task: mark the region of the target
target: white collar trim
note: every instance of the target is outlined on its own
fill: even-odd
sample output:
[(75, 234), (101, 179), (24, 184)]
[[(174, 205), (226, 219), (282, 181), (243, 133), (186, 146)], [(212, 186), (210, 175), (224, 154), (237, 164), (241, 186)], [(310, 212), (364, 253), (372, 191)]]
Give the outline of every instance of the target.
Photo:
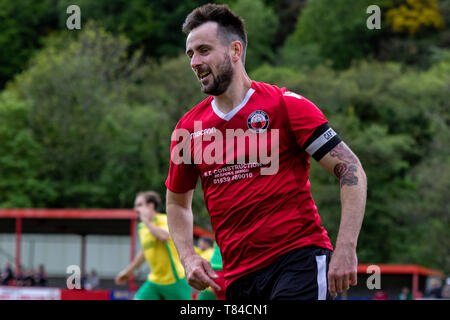
[(229, 121), (236, 114), (245, 106), (252, 95), (255, 91), (252, 87), (247, 92), (245, 96), (243, 101), (237, 106), (230, 111), (230, 112), (226, 114), (219, 110), (219, 109), (215, 103), (215, 99), (213, 99), (211, 103), (213, 110), (217, 116), (223, 119), (224, 120)]

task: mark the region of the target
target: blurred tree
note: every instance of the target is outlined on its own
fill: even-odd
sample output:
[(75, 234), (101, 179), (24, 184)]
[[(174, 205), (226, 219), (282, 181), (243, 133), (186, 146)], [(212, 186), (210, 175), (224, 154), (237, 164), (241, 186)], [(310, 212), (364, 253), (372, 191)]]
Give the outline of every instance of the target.
[(396, 32), (406, 32), (412, 35), (416, 34), (420, 29), (424, 28), (441, 29), (444, 27), (444, 23), (439, 11), (439, 8), (437, 0), (389, 0), (389, 8), (386, 14), (386, 23)]
[[(338, 68), (345, 68), (349, 66), (352, 59), (357, 59), (366, 58), (374, 53), (374, 49), (376, 44), (375, 40), (380, 31), (376, 30), (369, 30), (366, 26), (366, 21), (369, 16), (365, 13), (368, 6), (381, 3), (381, 0), (361, 0), (349, 5), (348, 0), (323, 0), (321, 1), (308, 1), (305, 8), (301, 11), (294, 34), (295, 43), (298, 48), (311, 44), (315, 44), (321, 57), (332, 61), (334, 66)], [(291, 39), (290, 46), (295, 45)]]
[(281, 47), (285, 41), (288, 35), (290, 35), (294, 31), (297, 21), (297, 19), (301, 12), (304, 8), (306, 6), (307, 0), (281, 0), (275, 2), (274, 7), (274, 11), (278, 17), (279, 22), (279, 26), (278, 31), (275, 38), (275, 42), (276, 48)]
[(450, 44), (450, 28), (447, 27), (450, 23), (450, 0), (390, 0), (385, 3), (384, 23), (389, 27), (384, 28), (380, 38), (376, 55), (378, 59), (383, 61), (392, 60), (401, 62), (402, 64), (413, 65), (427, 70), (433, 64), (434, 56), (445, 48), (449, 48)]
[(165, 181), (168, 170), (169, 152), (171, 129), (164, 114), (150, 105), (128, 107), (124, 106), (113, 109), (105, 118), (98, 130), (105, 138), (107, 146), (104, 150), (102, 167), (98, 175), (92, 182), (97, 184), (105, 190), (104, 200), (97, 203), (104, 206), (131, 207), (137, 191), (157, 190), (164, 199), (165, 193)]
[(444, 28), (445, 29), (440, 32), (439, 44), (441, 47), (450, 48), (450, 0), (439, 0), (438, 3), (440, 12), (442, 17), (444, 21)]
[(30, 128), (30, 122), (29, 115), (30, 105), (27, 103), (18, 99), (8, 92), (3, 92), (0, 97), (0, 207), (5, 208), (21, 208), (44, 207), (56, 197), (56, 191), (50, 179), (39, 177), (39, 171), (43, 164), (43, 155), (44, 151), (42, 146), (37, 140)]
[(272, 62), (275, 56), (272, 46), (275, 40), (275, 36), (279, 24), (276, 16), (271, 8), (265, 6), (262, 0), (239, 0), (230, 8), (244, 19), (247, 32), (248, 44), (246, 58), (246, 69), (250, 71), (265, 62)]
[(315, 43), (307, 43), (300, 46), (293, 33), (286, 40), (282, 47), (280, 48), (279, 53), (280, 59), (277, 61), (279, 66), (288, 67), (299, 69), (306, 68), (313, 68), (318, 66), (322, 64), (329, 64), (329, 60), (327, 61), (321, 54), (319, 45)]
[(4, 86), (7, 80), (11, 79), (13, 75), (23, 70), (27, 64), (28, 61), (37, 48), (41, 47), (41, 39), (57, 28), (58, 23), (56, 13), (55, 0), (44, 0), (40, 1), (28, 0), (14, 1), (4, 0), (0, 0), (0, 81), (0, 89)]
[(410, 200), (402, 203), (403, 214), (418, 231), (408, 235), (407, 242), (410, 244), (408, 250), (398, 256), (398, 261), (419, 261), (424, 264), (443, 269), (446, 273), (450, 273), (450, 243), (444, 240), (450, 232), (450, 207), (448, 199), (450, 192), (450, 150), (448, 142), (450, 138), (450, 89), (450, 51), (447, 51), (433, 67), (417, 76), (415, 80), (408, 83), (402, 81), (400, 89), (416, 101), (415, 104), (424, 106), (426, 117), (432, 120), (431, 140), (424, 152), (422, 160), (413, 167), (408, 174), (409, 179), (416, 182), (417, 186), (415, 192), (410, 194)]
[(130, 41), (129, 50), (143, 49), (144, 56), (149, 57), (173, 57), (178, 55), (184, 51), (185, 43), (185, 36), (181, 30), (182, 25), (187, 15), (195, 8), (200, 5), (209, 2), (205, 0), (135, 0), (131, 1), (123, 0), (99, 0), (95, 1), (85, 0), (60, 0), (58, 4), (60, 14), (59, 16), (61, 28), (65, 26), (67, 15), (64, 10), (68, 5), (75, 4), (81, 7), (82, 17), (83, 21), (93, 20), (110, 32), (114, 34), (124, 34)]
[(139, 73), (140, 82), (138, 87), (130, 92), (130, 99), (140, 103), (150, 103), (161, 112), (167, 115), (173, 129), (181, 117), (181, 116), (208, 96), (201, 92), (198, 80), (190, 66), (189, 60), (185, 54), (184, 54), (172, 59), (166, 58), (159, 63), (149, 61), (143, 69)]
[[(0, 0), (0, 48), (0, 88), (17, 73), (25, 69), (28, 61), (37, 48), (41, 48), (43, 39), (54, 32), (67, 32), (66, 23), (68, 16), (66, 10), (69, 5), (78, 5), (81, 10), (81, 23), (82, 30), (88, 21), (94, 20), (99, 25), (116, 35), (123, 34), (130, 40), (129, 53), (142, 49), (144, 56), (160, 58), (164, 56), (173, 57), (184, 51), (185, 41), (185, 36), (181, 31), (181, 27), (187, 14), (197, 6), (207, 3), (207, 0), (155, 0), (151, 1), (141, 0), (128, 1), (122, 0), (99, 0), (95, 1), (83, 0), (44, 0), (40, 1), (26, 0), (14, 1)], [(77, 31), (73, 31), (73, 35), (78, 35)]]
[(78, 40), (56, 41), (54, 43), (65, 43), (64, 49), (60, 50), (50, 46), (41, 51), (33, 60), (30, 69), (17, 77), (13, 86), (20, 95), (31, 102), (30, 128), (44, 149), (44, 165), (41, 174), (52, 179), (60, 189), (60, 198), (52, 206), (81, 206), (98, 205), (105, 194), (105, 188), (94, 183), (102, 169), (106, 160), (106, 149), (111, 146), (102, 132), (98, 130), (107, 114), (111, 113), (113, 109), (124, 104), (125, 90), (132, 82), (132, 74), (136, 68), (137, 57), (126, 59), (127, 40), (120, 38), (115, 38), (99, 29), (85, 24)]

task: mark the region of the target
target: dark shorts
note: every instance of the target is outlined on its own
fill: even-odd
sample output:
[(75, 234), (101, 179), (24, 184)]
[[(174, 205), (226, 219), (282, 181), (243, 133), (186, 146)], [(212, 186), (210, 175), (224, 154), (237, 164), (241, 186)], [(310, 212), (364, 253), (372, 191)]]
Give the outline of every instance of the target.
[(328, 267), (332, 254), (331, 250), (313, 246), (309, 246), (292, 250), (282, 255), (272, 264), (249, 274), (243, 276), (232, 282), (228, 287), (226, 291), (227, 300), (248, 300), (252, 299), (271, 300), (330, 300), (331, 297), (328, 291), (327, 277)]

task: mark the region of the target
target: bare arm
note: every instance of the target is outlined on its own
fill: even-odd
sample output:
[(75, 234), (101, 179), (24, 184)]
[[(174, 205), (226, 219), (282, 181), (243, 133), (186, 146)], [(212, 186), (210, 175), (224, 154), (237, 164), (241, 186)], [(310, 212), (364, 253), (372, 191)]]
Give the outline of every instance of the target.
[(123, 284), (128, 280), (129, 276), (145, 262), (145, 258), (144, 254), (142, 250), (140, 250), (131, 263), (123, 270), (117, 275), (115, 279), (115, 283), (119, 285)]
[(365, 208), (367, 188), (367, 181), (365, 173), (360, 162), (356, 156), (344, 142), (341, 142), (318, 162), (331, 172), (339, 179), (341, 188), (341, 220), (334, 253), (330, 264), (328, 277), (330, 293), (335, 297), (338, 293), (348, 289), (350, 285), (356, 285), (357, 280), (357, 260), (356, 251), (357, 241), (362, 224)]
[(159, 240), (163, 242), (168, 240), (169, 238), (169, 232), (166, 230), (162, 228), (157, 226), (154, 224), (148, 219), (145, 216), (141, 215), (141, 219), (142, 221), (153, 235)]
[(366, 199), (367, 181), (365, 173), (360, 162), (356, 156), (344, 142), (341, 142), (325, 156), (321, 159), (319, 163), (330, 171), (340, 180), (341, 192), (341, 219), (336, 248), (342, 245), (354, 247), (356, 250), (357, 241), (364, 215)]
[(193, 215), (191, 207), (194, 189), (184, 193), (174, 193), (168, 190), (167, 191), (166, 202), (167, 200), (166, 208), (170, 234), (179, 254), (180, 259), (182, 263), (187, 258), (195, 254), (193, 240)]
[(210, 286), (220, 290), (220, 287), (210, 278), (218, 278), (212, 269), (210, 263), (206, 260), (200, 257), (194, 250), (193, 237), (193, 216), (191, 207), (193, 194), (193, 189), (185, 193), (174, 193), (168, 190), (166, 198), (167, 203), (166, 206), (169, 229), (170, 234), (173, 240), (186, 273), (186, 278), (189, 284), (198, 290), (202, 290)]

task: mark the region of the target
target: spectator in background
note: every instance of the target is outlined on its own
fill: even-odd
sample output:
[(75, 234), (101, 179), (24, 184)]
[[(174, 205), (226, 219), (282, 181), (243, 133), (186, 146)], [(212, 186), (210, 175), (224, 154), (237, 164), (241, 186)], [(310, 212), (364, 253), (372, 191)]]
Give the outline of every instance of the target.
[(446, 283), (443, 287), (441, 293), (441, 298), (448, 299), (450, 299), (450, 278), (448, 278), (446, 279)]
[(28, 272), (24, 273), (24, 281), (23, 279), (24, 286), (35, 286), (36, 284), (36, 274), (34, 269), (32, 267)]
[(4, 270), (0, 275), (0, 284), (3, 285), (9, 285), (11, 281), (15, 280), (14, 279), (14, 272), (13, 272), (11, 264), (8, 262)]
[(100, 283), (100, 280), (95, 270), (93, 269), (90, 274), (87, 278), (85, 282), (84, 288), (87, 290), (92, 290), (98, 287)]
[(412, 295), (409, 288), (407, 287), (403, 287), (400, 294), (399, 295), (398, 299), (401, 300), (412, 300)]
[(433, 279), (432, 283), (432, 287), (430, 290), (426, 295), (427, 298), (440, 299), (441, 297), (441, 287), (439, 282), (435, 279)]
[(40, 265), (39, 268), (37, 275), (36, 273), (36, 278), (37, 286), (44, 287), (46, 287), (48, 282), (48, 277), (46, 273), (45, 269), (43, 265)]
[(25, 268), (24, 270), (23, 266), (20, 266), (18, 271), (15, 276), (15, 286), (24, 286), (25, 283), (24, 283), (26, 275), (25, 274)]

